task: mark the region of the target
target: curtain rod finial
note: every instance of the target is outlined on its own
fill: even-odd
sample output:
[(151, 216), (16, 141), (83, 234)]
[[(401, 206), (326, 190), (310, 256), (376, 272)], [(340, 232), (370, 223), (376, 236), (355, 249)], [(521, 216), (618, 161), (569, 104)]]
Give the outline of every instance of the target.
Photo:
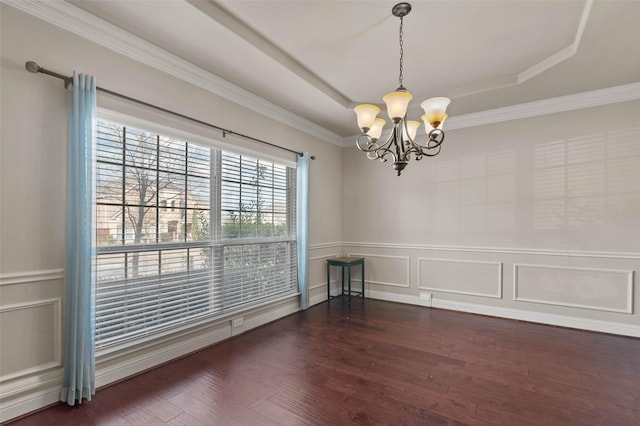
[(41, 68), (40, 67), (36, 62), (32, 61), (29, 61), (25, 63), (25, 68), (30, 72), (34, 73), (38, 73), (39, 72)]

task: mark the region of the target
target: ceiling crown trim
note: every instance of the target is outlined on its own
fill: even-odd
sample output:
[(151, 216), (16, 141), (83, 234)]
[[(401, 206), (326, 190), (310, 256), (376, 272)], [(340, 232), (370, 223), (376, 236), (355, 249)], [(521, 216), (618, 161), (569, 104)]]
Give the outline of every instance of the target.
[[(535, 101), (450, 117), (446, 122), (447, 131), (497, 123), (558, 113), (636, 100), (640, 100), (640, 81), (623, 85)], [(342, 139), (341, 146), (346, 147), (353, 147), (357, 134)]]
[(151, 43), (64, 1), (20, 0), (0, 0), (15, 8), (139, 62), (208, 91), (265, 116), (339, 146), (341, 137), (337, 134), (273, 103), (187, 61)]
[(515, 86), (523, 83), (543, 73), (557, 65), (573, 57), (577, 52), (580, 45), (585, 28), (589, 18), (592, 6), (594, 0), (586, 0), (576, 32), (572, 43), (528, 68), (516, 74), (503, 77), (492, 80), (460, 87), (454, 88), (446, 92), (452, 98), (457, 98), (509, 87)]

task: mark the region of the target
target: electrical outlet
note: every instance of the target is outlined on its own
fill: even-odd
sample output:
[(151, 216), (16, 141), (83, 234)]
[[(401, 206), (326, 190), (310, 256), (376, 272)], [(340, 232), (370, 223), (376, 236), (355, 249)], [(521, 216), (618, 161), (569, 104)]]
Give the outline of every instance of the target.
[(239, 327), (243, 325), (243, 317), (240, 317), (232, 319), (232, 324), (231, 324), (233, 328), (235, 328)]
[(420, 300), (428, 302), (431, 302), (432, 298), (432, 294), (427, 292), (420, 292)]
[(420, 304), (423, 306), (431, 307), (432, 305), (432, 294), (427, 292), (420, 292)]

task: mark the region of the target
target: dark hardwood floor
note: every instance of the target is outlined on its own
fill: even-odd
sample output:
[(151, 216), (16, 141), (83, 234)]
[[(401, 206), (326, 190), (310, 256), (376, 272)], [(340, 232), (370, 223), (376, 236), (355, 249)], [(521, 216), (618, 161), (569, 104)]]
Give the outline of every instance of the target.
[(348, 306), (339, 298), (272, 323), (98, 392), (93, 400), (75, 409), (61, 404), (17, 421), (14, 425), (272, 425), (295, 424), (340, 425), (360, 424), (427, 425), (453, 424), (492, 425), (640, 425), (640, 339), (622, 337), (373, 300)]

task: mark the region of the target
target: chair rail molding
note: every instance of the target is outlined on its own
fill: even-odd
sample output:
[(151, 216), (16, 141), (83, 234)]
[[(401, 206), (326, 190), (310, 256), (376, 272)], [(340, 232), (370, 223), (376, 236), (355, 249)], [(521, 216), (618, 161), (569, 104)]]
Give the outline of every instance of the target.
[(440, 251), (461, 252), (499, 253), (504, 254), (517, 254), (541, 256), (578, 257), (592, 258), (623, 259), (640, 260), (640, 253), (630, 252), (579, 251), (575, 250), (565, 250), (522, 248), (495, 247), (489, 246), (463, 246), (437, 245), (402, 243), (359, 242), (342, 242), (342, 248), (356, 247), (363, 248), (390, 249), (425, 250)]
[(65, 279), (65, 270), (61, 268), (57, 269), (37, 270), (21, 272), (0, 274), (0, 286), (26, 283), (33, 282), (38, 282)]

